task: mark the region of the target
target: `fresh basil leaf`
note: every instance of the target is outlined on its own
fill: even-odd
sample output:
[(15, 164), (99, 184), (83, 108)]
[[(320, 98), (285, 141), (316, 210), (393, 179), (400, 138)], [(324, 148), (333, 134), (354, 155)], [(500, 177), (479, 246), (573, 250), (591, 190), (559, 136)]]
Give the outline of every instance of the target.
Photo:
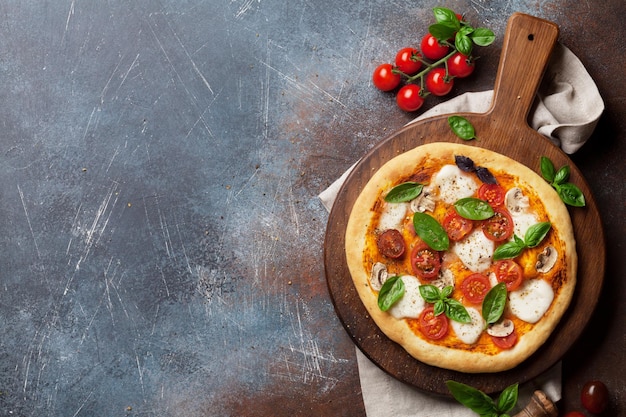
[(468, 25), (460, 27), (459, 31), (458, 31), (460, 34), (468, 36), (469, 35), (475, 30), (474, 28)]
[(386, 280), (378, 294), (378, 300), (377, 300), (379, 308), (383, 311), (387, 311), (396, 302), (404, 295), (405, 289), (404, 284), (400, 276), (395, 276)]
[(478, 177), (483, 183), (492, 184), (497, 184), (497, 180), (496, 179), (493, 175), (487, 168), (483, 167), (477, 167), (476, 172), (476, 173)]
[(575, 185), (565, 181), (569, 178), (570, 170), (569, 166), (565, 165), (555, 172), (555, 168), (552, 162), (549, 158), (542, 156), (540, 161), (541, 171), (543, 178), (550, 183), (552, 187), (556, 190), (561, 199), (565, 204), (576, 207), (584, 207), (586, 204), (584, 195), (580, 189)]
[(434, 16), (437, 23), (444, 24), (452, 27), (457, 30), (460, 26), (460, 23), (454, 11), (447, 8), (441, 7), (434, 7), (433, 12)]
[(413, 218), (413, 222), (414, 228), (417, 234), (428, 246), (434, 250), (441, 251), (449, 249), (449, 239), (447, 234), (443, 227), (439, 224), (437, 220), (425, 213), (415, 212)]
[(542, 175), (545, 180), (551, 183), (555, 182), (554, 181), (555, 175), (555, 168), (553, 164), (549, 158), (545, 156), (542, 156), (540, 160), (540, 166)]
[(518, 400), (518, 384), (516, 383), (504, 389), (498, 398), (496, 403), (496, 407), (499, 413), (503, 414), (509, 412), (516, 404)]
[(433, 310), (433, 314), (436, 316), (446, 313), (446, 308), (447, 304), (442, 300), (438, 300), (438, 301), (434, 303)]
[(496, 407), (492, 399), (481, 391), (470, 386), (449, 379), (446, 383), (448, 389), (456, 400), (463, 405), (481, 416), (497, 413)]
[(533, 248), (540, 244), (547, 234), (551, 228), (551, 222), (542, 222), (540, 223), (534, 224), (528, 228), (525, 234), (524, 240), (527, 247)]
[(435, 23), (437, 24), (430, 25), (428, 29), (429, 33), (433, 36), (439, 41), (444, 41), (451, 38), (455, 34), (456, 30), (454, 27), (440, 23)]
[(557, 184), (562, 184), (566, 182), (569, 177), (570, 173), (570, 169), (569, 166), (565, 165), (558, 170), (555, 175), (553, 182)]
[(434, 303), (441, 299), (441, 295), (440, 291), (436, 286), (429, 284), (419, 285), (419, 290), (420, 294), (425, 301), (429, 303)]
[(511, 259), (517, 257), (523, 250), (526, 246), (522, 240), (521, 245), (519, 241), (514, 240), (505, 243), (497, 247), (494, 251), (493, 256), (493, 260)]
[(453, 132), (460, 138), (464, 140), (470, 140), (475, 138), (475, 130), (472, 124), (465, 118), (457, 115), (453, 115), (448, 117), (448, 123)]
[(445, 298), (449, 297), (452, 293), (454, 289), (454, 287), (449, 285), (449, 286), (444, 287), (442, 291), (441, 290), (441, 295), (444, 299)]
[(474, 172), (476, 169), (475, 165), (473, 161), (473, 160), (468, 157), (460, 155), (455, 155), (455, 163), (459, 169), (460, 169), (464, 172)]
[(477, 198), (467, 197), (468, 198), (463, 198), (454, 203), (454, 207), (457, 213), (462, 217), (472, 220), (484, 220), (494, 216), (494, 209), (485, 201)]
[(486, 295), (482, 304), (482, 315), (488, 325), (497, 322), (501, 317), (504, 311), (507, 298), (506, 284), (501, 282), (492, 287)]
[(467, 35), (462, 34), (461, 31), (456, 33), (455, 40), (455, 46), (458, 51), (462, 54), (466, 56), (470, 56), (472, 52), (473, 46), (472, 39)]
[(557, 192), (564, 203), (571, 206), (580, 207), (584, 207), (586, 203), (584, 196), (581, 190), (575, 185), (571, 183), (563, 183), (565, 184), (556, 185), (555, 187)]
[(447, 317), (455, 321), (462, 323), (471, 323), (472, 319), (465, 307), (458, 301), (454, 299), (448, 298), (445, 302), (445, 312)]
[(397, 203), (410, 201), (414, 199), (419, 196), (423, 189), (423, 185), (416, 182), (404, 182), (392, 188), (387, 194), (384, 199), (388, 202)]
[(487, 46), (491, 44), (495, 41), (495, 35), (493, 31), (487, 28), (480, 27), (475, 29), (472, 33), (471, 38), (476, 45), (481, 46)]

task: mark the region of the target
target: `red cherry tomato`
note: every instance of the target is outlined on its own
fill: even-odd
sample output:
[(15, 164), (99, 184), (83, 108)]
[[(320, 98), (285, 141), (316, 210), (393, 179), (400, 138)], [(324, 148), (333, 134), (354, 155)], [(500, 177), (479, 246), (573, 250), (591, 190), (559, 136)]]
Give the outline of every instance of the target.
[(449, 75), (460, 78), (464, 78), (472, 74), (475, 68), (474, 60), (464, 55), (459, 52), (457, 52), (449, 58), (447, 62)]
[(466, 300), (474, 304), (480, 304), (483, 300), (487, 293), (491, 289), (490, 283), (488, 277), (483, 274), (479, 273), (475, 273), (470, 275), (463, 280), (461, 284), (461, 290)]
[(420, 326), (420, 330), (427, 338), (435, 340), (443, 338), (448, 333), (448, 320), (444, 313), (435, 317), (433, 306), (424, 309), (420, 315), (419, 320)]
[(411, 112), (418, 110), (422, 106), (424, 102), (424, 98), (420, 95), (420, 87), (415, 84), (407, 84), (400, 88), (396, 96), (396, 102), (400, 109), (404, 111)]
[(478, 198), (488, 202), (492, 207), (497, 207), (502, 205), (504, 201), (505, 195), (505, 191), (503, 187), (498, 184), (483, 183), (480, 187), (478, 191)]
[(400, 258), (404, 254), (405, 250), (405, 243), (404, 239), (402, 235), (398, 230), (394, 229), (389, 229), (380, 234), (377, 240), (377, 246), (379, 251), (382, 255), (393, 259)]
[(605, 384), (597, 380), (586, 382), (581, 391), (581, 402), (584, 408), (590, 412), (596, 414), (600, 414), (608, 407), (609, 397), (608, 390)]
[(513, 234), (514, 228), (514, 223), (508, 211), (502, 209), (494, 208), (495, 214), (490, 218), (482, 222), (482, 230), (486, 237), (496, 242), (500, 242), (508, 239)]
[(454, 83), (453, 78), (446, 76), (446, 72), (444, 68), (435, 68), (427, 73), (426, 78), (426, 87), (428, 91), (434, 95), (439, 96), (444, 96), (448, 94), (452, 90)]
[(393, 65), (386, 63), (378, 66), (374, 71), (372, 79), (375, 87), (382, 91), (390, 91), (396, 88), (400, 84), (401, 80), (401, 75), (393, 72)]
[(508, 291), (513, 291), (517, 289), (521, 284), (523, 279), (523, 271), (521, 266), (514, 261), (509, 259), (505, 259), (507, 260), (502, 260), (495, 263), (493, 268), (498, 282), (504, 282)]
[(446, 44), (442, 45), (434, 36), (428, 33), (421, 39), (421, 50), (423, 55), (427, 58), (431, 60), (438, 60), (444, 57), (448, 52), (449, 48)]
[(417, 49), (411, 47), (407, 47), (401, 49), (397, 54), (395, 60), (395, 64), (398, 69), (404, 73), (409, 75), (413, 75), (417, 73), (422, 66), (422, 62), (420, 61), (421, 55)]
[(516, 343), (518, 338), (517, 334), (514, 330), (510, 335), (504, 337), (500, 337), (490, 336), (492, 340), (495, 345), (502, 349), (509, 349), (513, 347)]
[(581, 412), (575, 411), (571, 411), (567, 413), (566, 413), (564, 417), (587, 417)]
[(458, 241), (462, 239), (466, 236), (472, 231), (474, 226), (474, 222), (461, 216), (453, 209), (449, 211), (444, 219), (442, 224), (447, 233), (449, 238), (454, 241)]
[(411, 265), (414, 272), (418, 277), (429, 280), (434, 279), (438, 274), (441, 266), (440, 253), (427, 246), (424, 242), (415, 246), (411, 253)]

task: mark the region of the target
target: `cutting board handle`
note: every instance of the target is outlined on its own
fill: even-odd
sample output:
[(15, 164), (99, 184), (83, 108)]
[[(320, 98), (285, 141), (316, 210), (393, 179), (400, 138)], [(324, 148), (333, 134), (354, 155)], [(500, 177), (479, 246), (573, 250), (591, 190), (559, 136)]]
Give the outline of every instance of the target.
[(499, 66), (494, 87), (494, 95), (492, 105), (488, 113), (495, 119), (509, 121), (516, 124), (520, 123), (527, 124), (527, 118), (553, 49), (556, 43), (559, 32), (558, 26), (552, 22), (522, 13), (515, 13), (508, 19)]

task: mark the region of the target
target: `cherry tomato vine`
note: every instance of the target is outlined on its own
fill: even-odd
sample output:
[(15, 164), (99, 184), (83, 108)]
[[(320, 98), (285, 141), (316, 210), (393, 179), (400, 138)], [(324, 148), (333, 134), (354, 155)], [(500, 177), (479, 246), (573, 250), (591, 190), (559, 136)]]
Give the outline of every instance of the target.
[(460, 15), (447, 8), (437, 7), (432, 10), (436, 23), (429, 26), (428, 31), (421, 39), (419, 48), (409, 46), (401, 49), (397, 52), (394, 63), (383, 63), (374, 70), (372, 80), (375, 87), (382, 91), (396, 91), (396, 102), (403, 111), (412, 112), (419, 109), (428, 95), (445, 96), (452, 91), (455, 78), (465, 78), (472, 74), (475, 68), (475, 58), (472, 53), (474, 46), (487, 46), (493, 43), (496, 38), (492, 30), (483, 27), (475, 28)]

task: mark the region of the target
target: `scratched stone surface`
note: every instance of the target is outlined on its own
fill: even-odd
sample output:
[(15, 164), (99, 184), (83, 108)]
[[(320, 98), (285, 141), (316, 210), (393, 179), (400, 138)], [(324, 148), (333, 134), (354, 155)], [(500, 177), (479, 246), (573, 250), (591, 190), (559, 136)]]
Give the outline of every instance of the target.
[[(391, 59), (398, 48), (416, 43), (432, 20), (431, 11), (438, 1), (149, 0), (95, 2), (10, 0), (0, 6), (0, 416), (225, 416), (364, 415), (353, 343), (336, 317), (325, 283), (322, 250), (327, 213), (316, 196), (364, 153), (414, 117), (396, 110), (393, 96), (377, 92), (369, 82), (372, 68)], [(606, 228), (609, 256), (604, 304), (585, 340), (566, 364), (565, 408), (577, 407), (577, 391), (586, 379), (599, 376), (610, 385), (615, 416), (624, 410), (624, 382), (613, 365), (624, 362), (624, 329), (617, 318), (625, 315), (617, 294), (624, 294), (624, 177), (626, 93), (620, 77), (626, 54), (624, 42), (596, 42), (611, 26), (617, 40), (625, 38), (623, 0), (604, 1), (602, 9), (586, 1), (449, 1), (473, 23), (492, 28), (501, 41), (508, 16), (517, 10), (553, 20), (561, 26), (561, 40), (583, 59), (605, 98), (608, 110), (590, 144), (575, 159), (595, 191)], [(477, 74), (456, 87), (452, 94), (492, 88), (501, 45), (497, 42), (483, 52)], [(441, 102), (432, 98), (425, 109)]]

